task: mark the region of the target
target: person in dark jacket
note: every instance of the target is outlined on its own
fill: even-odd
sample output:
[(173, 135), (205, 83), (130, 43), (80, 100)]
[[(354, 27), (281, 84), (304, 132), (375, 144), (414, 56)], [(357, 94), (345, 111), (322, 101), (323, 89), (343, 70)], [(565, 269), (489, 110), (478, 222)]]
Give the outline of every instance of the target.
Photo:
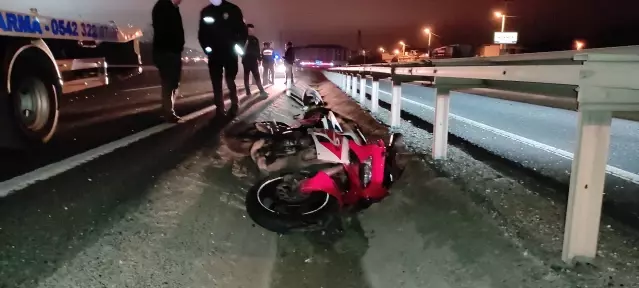
[(292, 42), (288, 41), (286, 45), (286, 49), (284, 57), (284, 61), (286, 66), (286, 81), (288, 81), (289, 77), (292, 84), (294, 83), (293, 73), (293, 69), (295, 61), (295, 57), (294, 50)]
[(259, 40), (254, 34), (254, 24), (247, 24), (248, 34), (247, 40), (245, 46), (245, 53), (242, 59), (244, 74), (244, 82), (245, 88), (247, 95), (251, 95), (249, 81), (250, 74), (253, 74), (254, 79), (257, 86), (260, 91), (262, 97), (269, 96), (264, 89), (262, 83), (260, 79), (259, 66), (259, 62), (261, 59), (261, 53), (259, 45)]
[(271, 48), (269, 42), (264, 42), (262, 52), (261, 59), (262, 57), (263, 75), (264, 85), (270, 84), (274, 84), (274, 52)]
[(153, 41), (153, 57), (154, 63), (159, 71), (162, 89), (161, 93), (164, 116), (167, 121), (176, 122), (180, 119), (175, 113), (174, 108), (174, 100), (177, 95), (181, 76), (182, 64), (181, 55), (185, 43), (184, 32), (181, 14), (178, 7), (182, 0), (158, 0), (152, 11)]
[(244, 54), (243, 48), (247, 40), (247, 28), (243, 16), (242, 10), (234, 4), (226, 0), (210, 0), (211, 4), (202, 9), (200, 15), (198, 37), (201, 47), (208, 56), (208, 64), (210, 76), (212, 83), (215, 103), (217, 112), (216, 116), (223, 116), (225, 112), (222, 79), (224, 76), (229, 92), (229, 97), (232, 103), (230, 114), (237, 112), (239, 103), (235, 81), (238, 71), (238, 57)]

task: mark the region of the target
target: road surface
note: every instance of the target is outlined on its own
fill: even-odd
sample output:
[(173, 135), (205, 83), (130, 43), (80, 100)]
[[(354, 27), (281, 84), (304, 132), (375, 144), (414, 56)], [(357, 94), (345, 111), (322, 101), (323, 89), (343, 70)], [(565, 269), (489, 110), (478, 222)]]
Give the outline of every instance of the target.
[[(78, 93), (63, 95), (60, 99), (60, 110), (59, 127), (52, 141), (45, 146), (25, 151), (0, 150), (0, 157), (6, 165), (0, 165), (0, 182), (110, 142), (162, 123), (159, 79), (156, 69), (146, 66), (144, 73), (126, 81), (113, 83), (111, 87), (82, 91)], [(213, 104), (212, 87), (209, 79), (207, 67), (185, 67), (180, 88), (181, 96), (176, 101), (176, 112), (180, 115), (185, 115)], [(236, 81), (239, 94), (243, 93), (244, 87), (241, 72)]]
[[(243, 206), (243, 195), (258, 178), (254, 164), (246, 157), (247, 147), (220, 132), (221, 127), (203, 116), (111, 153), (60, 175), (33, 185), (0, 201), (0, 287), (225, 287), (285, 288), (350, 287), (358, 288), (419, 287), (457, 288), (498, 287), (574, 287), (578, 283), (567, 274), (542, 263), (512, 241), (483, 210), (472, 205), (463, 191), (449, 179), (437, 176), (436, 172), (418, 158), (413, 159), (390, 199), (374, 206), (358, 217), (346, 217), (343, 232), (333, 230), (309, 234), (277, 235), (256, 227), (246, 215)], [(283, 119), (299, 113), (298, 106), (284, 96), (273, 98), (273, 104), (261, 113), (268, 100), (253, 103), (252, 110), (244, 113), (244, 121)], [(351, 102), (340, 106), (356, 116), (357, 105)], [(240, 129), (234, 123), (225, 130)]]

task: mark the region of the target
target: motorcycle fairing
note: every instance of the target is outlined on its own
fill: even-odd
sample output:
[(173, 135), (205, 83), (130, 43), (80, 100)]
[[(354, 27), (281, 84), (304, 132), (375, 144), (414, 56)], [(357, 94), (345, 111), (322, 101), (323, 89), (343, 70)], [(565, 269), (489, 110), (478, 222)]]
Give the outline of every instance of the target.
[(344, 205), (343, 204), (342, 193), (335, 182), (330, 175), (323, 171), (319, 171), (314, 177), (307, 179), (300, 183), (299, 192), (308, 194), (313, 193), (326, 193), (336, 198), (340, 206)]
[(349, 164), (349, 139), (341, 134), (331, 130), (323, 130), (319, 131), (313, 131), (310, 133), (315, 145), (317, 153), (317, 159), (330, 162), (345, 164)]
[[(357, 193), (349, 193), (352, 194), (358, 194), (356, 198), (377, 199), (381, 199), (387, 196), (388, 190), (383, 185), (385, 177), (386, 155), (386, 148), (384, 145), (383, 141), (379, 140), (378, 143), (361, 146), (351, 145), (350, 149), (357, 157), (361, 161), (370, 157), (372, 161), (371, 160), (372, 175), (370, 184), (366, 187), (362, 186), (359, 170), (356, 165), (346, 165), (346, 172), (348, 173), (351, 185), (350, 190)], [(343, 199), (348, 203), (350, 199)], [(357, 181), (351, 180), (353, 179), (357, 179)]]

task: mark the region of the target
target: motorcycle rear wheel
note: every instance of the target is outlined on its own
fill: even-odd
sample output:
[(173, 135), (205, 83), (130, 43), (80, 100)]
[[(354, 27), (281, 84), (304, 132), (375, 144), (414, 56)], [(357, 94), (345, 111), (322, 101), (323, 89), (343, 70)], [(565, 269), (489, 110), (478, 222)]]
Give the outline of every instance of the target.
[[(256, 183), (248, 192), (245, 200), (246, 210), (250, 218), (258, 225), (270, 231), (283, 234), (293, 231), (311, 231), (325, 228), (335, 217), (340, 208), (335, 198), (323, 192), (316, 192), (308, 194), (302, 194), (292, 185), (291, 178), (300, 181), (312, 176), (312, 172), (291, 172), (265, 178)], [(290, 189), (285, 192), (287, 184)]]

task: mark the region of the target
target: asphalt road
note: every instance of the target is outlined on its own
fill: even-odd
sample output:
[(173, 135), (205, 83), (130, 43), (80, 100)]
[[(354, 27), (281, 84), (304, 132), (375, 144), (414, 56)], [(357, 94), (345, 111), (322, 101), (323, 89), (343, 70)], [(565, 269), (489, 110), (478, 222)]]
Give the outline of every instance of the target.
[[(574, 153), (576, 138), (577, 113), (572, 111), (456, 92), (451, 98), (449, 128), (450, 133), (497, 155), (519, 164), (542, 175), (555, 179), (561, 183), (568, 184), (570, 175), (572, 160), (564, 156)], [(614, 206), (610, 211), (619, 212), (626, 222), (639, 227), (639, 187), (639, 134), (639, 123), (621, 119), (613, 119), (611, 130), (611, 144), (608, 164), (611, 171), (607, 176), (605, 202)], [(434, 117), (435, 97), (417, 84), (402, 84), (402, 110), (416, 116), (429, 123), (433, 123)], [(391, 103), (391, 83), (387, 81), (380, 81), (379, 101)], [(367, 83), (367, 94), (372, 92), (370, 79)], [(613, 175), (632, 176), (633, 181)], [(366, 105), (370, 106), (370, 100)]]
[[(495, 222), (479, 208), (469, 204), (463, 191), (448, 179), (441, 177), (418, 157), (414, 159), (389, 199), (372, 207), (360, 216), (345, 218), (343, 233), (332, 229), (321, 233), (281, 236), (267, 232), (253, 224), (243, 209), (244, 194), (257, 178), (255, 166), (246, 155), (249, 147), (223, 135), (219, 122), (210, 123), (208, 117), (201, 117), (125, 147), (47, 180), (38, 183), (0, 200), (0, 287), (225, 287), (285, 288), (350, 287), (359, 288), (420, 287), (576, 287), (574, 282), (535, 259), (503, 233)], [(298, 106), (284, 96), (250, 102), (253, 110), (243, 113), (244, 121), (283, 119), (299, 113)], [(365, 114), (352, 101), (339, 102), (340, 110), (352, 116)], [(226, 130), (240, 129), (232, 123)], [(273, 104), (261, 112), (270, 100)]]
[[(53, 139), (44, 146), (22, 151), (0, 150), (0, 157), (6, 165), (0, 165), (0, 182), (110, 142), (146, 129), (162, 123), (159, 78), (157, 70), (152, 67), (146, 67), (143, 73), (125, 81), (116, 81), (109, 86), (63, 95), (60, 100), (60, 112), (59, 127)], [(209, 79), (207, 67), (185, 67), (180, 88), (181, 96), (176, 101), (176, 111), (178, 115), (185, 115), (202, 109), (213, 104), (212, 87)], [(239, 94), (243, 94), (244, 88), (241, 70), (236, 81)]]

